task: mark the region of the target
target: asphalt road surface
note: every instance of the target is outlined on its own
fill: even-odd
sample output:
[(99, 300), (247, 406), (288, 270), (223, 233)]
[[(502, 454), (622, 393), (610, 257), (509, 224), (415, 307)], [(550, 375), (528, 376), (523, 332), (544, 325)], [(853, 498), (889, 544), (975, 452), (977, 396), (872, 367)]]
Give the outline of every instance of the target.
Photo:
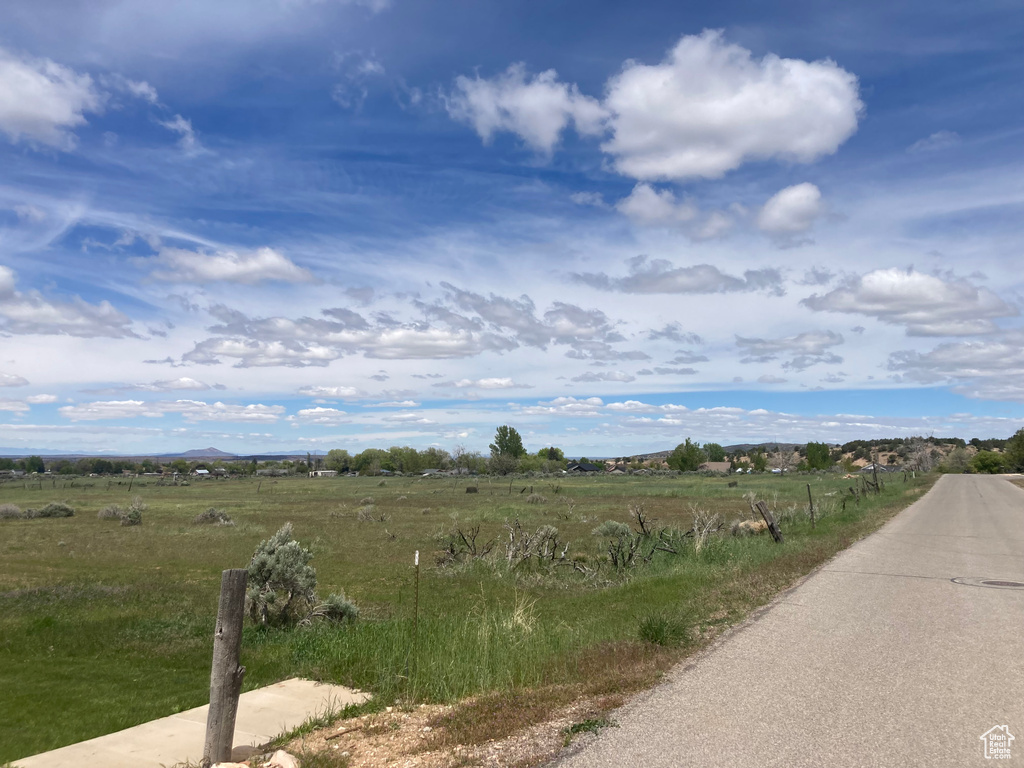
[[(926, 766), (930, 768), (1003, 765), (1024, 767), (1024, 587), (979, 585), (983, 580), (1024, 582), (1024, 490), (997, 476), (946, 475), (924, 497), (873, 534), (842, 553), (706, 653), (671, 674), (666, 681), (615, 714), (617, 724), (559, 761), (559, 768), (681, 767)], [(986, 758), (984, 734), (1004, 724), (1016, 740), (1008, 741), (1010, 758)], [(991, 747), (1006, 730), (991, 732)]]

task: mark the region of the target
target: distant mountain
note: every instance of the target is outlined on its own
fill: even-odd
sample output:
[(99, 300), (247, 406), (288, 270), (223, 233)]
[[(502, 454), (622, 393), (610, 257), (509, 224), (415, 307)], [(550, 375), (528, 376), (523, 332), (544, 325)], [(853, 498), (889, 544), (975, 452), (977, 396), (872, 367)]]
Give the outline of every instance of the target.
[(196, 449), (187, 451), (179, 454), (175, 454), (174, 457), (187, 459), (196, 458), (223, 459), (232, 459), (236, 458), (236, 454), (224, 452), (212, 447), (202, 449)]

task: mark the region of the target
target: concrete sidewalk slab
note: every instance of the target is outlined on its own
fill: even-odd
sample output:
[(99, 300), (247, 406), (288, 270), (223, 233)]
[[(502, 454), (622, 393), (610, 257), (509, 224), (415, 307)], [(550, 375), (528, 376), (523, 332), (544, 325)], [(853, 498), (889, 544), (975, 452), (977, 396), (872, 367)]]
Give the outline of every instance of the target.
[[(198, 765), (204, 744), (208, 704), (121, 731), (14, 761), (16, 768), (88, 768), (96, 765), (105, 768), (159, 768), (189, 761)], [(369, 695), (346, 688), (294, 678), (242, 694), (239, 701), (234, 740), (235, 749), (262, 745), (330, 708), (338, 709), (366, 701)]]

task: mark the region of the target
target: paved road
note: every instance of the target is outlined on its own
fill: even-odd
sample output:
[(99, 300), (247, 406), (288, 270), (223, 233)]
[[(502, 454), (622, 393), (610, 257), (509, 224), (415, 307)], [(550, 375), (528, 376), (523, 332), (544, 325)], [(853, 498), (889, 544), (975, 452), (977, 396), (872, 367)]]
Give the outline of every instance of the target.
[[(559, 768), (726, 766), (733, 768), (848, 766), (926, 766), (930, 768), (1024, 764), (1024, 589), (972, 586), (951, 581), (960, 577), (1024, 582), (1024, 491), (999, 476), (945, 475), (928, 494), (874, 534), (839, 555), (739, 631), (615, 715), (619, 728), (608, 728), (578, 752), (560, 760)], [(995, 725), (1009, 726), (1011, 759), (985, 760), (981, 736)]]

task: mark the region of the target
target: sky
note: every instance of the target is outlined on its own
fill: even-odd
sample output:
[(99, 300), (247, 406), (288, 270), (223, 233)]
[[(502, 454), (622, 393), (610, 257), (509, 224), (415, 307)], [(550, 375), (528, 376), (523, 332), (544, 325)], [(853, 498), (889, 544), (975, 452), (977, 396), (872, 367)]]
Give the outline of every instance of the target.
[(671, 448), (681, 442), (843, 441), (898, 436), (1008, 437), (1024, 425), (1024, 7), (1010, 0), (877, 2), (557, 2), (361, 0), (6, 0), (0, 34), (0, 452), (164, 453), (207, 447), (245, 454), (413, 445), (486, 451), (498, 424), (514, 425), (530, 451), (555, 444), (571, 455), (625, 455)]

